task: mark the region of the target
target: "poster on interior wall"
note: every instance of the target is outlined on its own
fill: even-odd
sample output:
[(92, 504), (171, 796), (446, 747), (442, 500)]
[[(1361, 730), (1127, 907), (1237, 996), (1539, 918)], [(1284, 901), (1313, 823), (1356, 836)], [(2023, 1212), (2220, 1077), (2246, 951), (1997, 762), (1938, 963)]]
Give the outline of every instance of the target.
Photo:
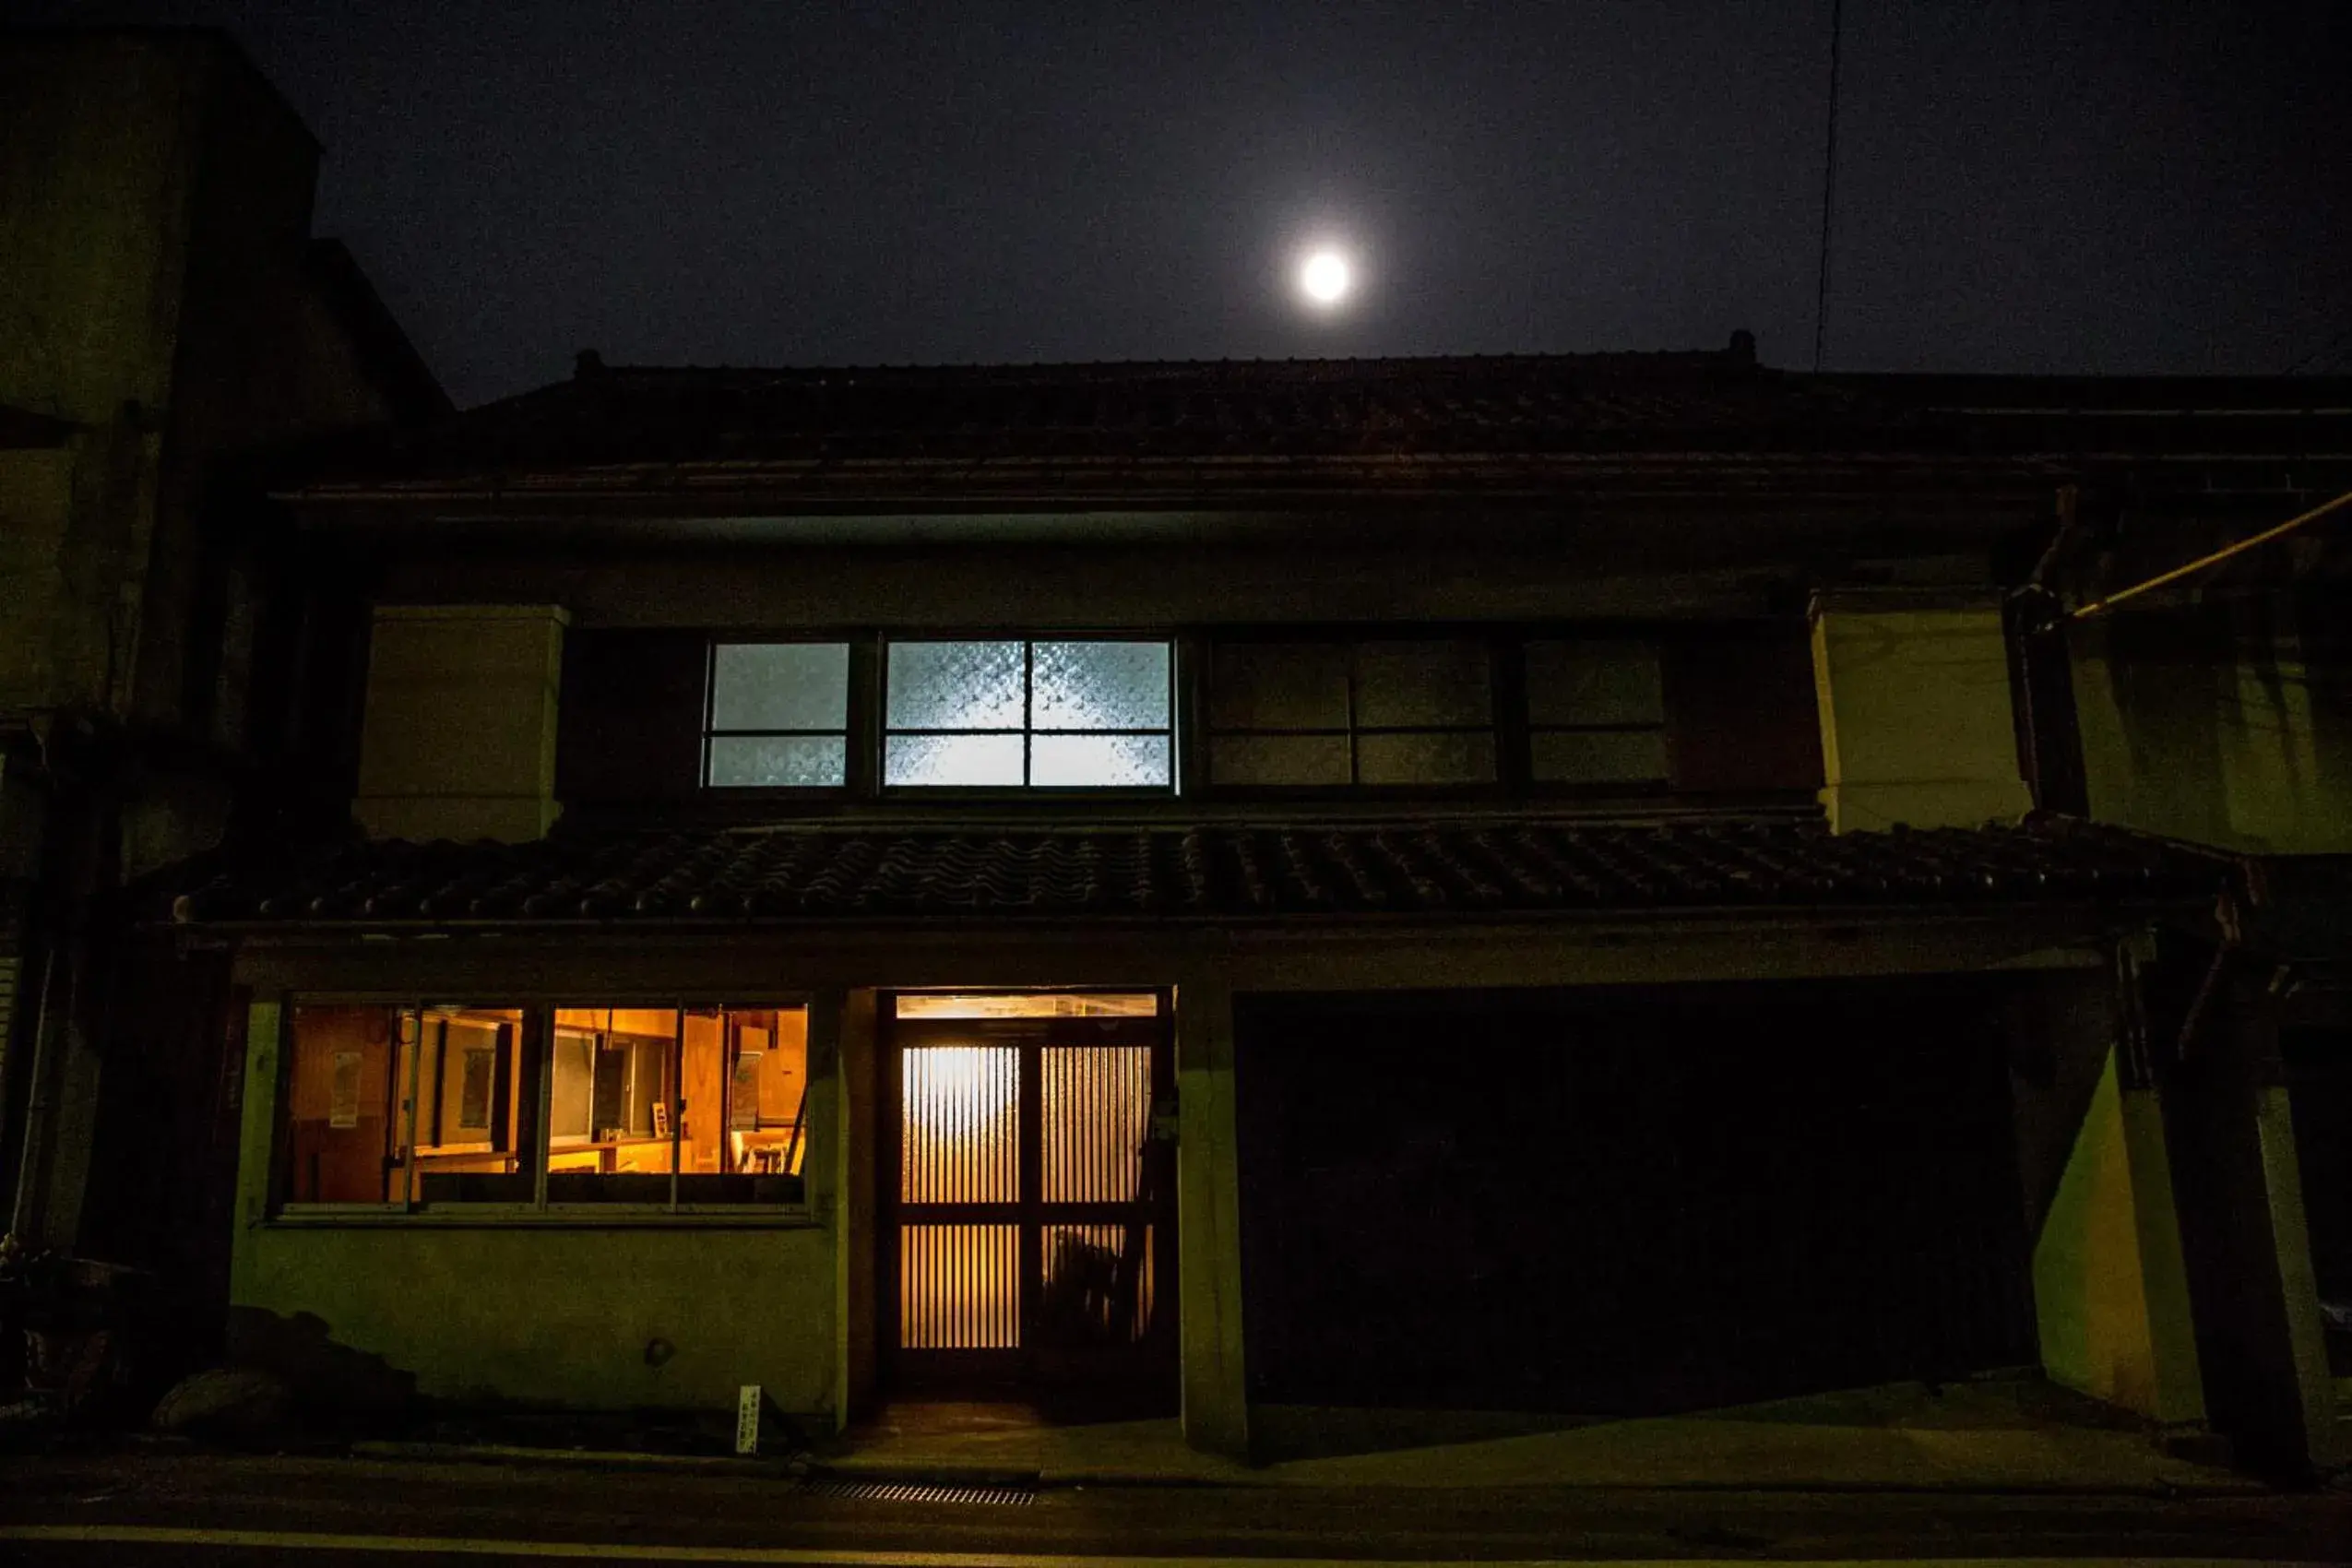
[(466, 1131), (487, 1130), (490, 1124), (495, 1052), (490, 1049), (467, 1049), (462, 1057), (459, 1128)]
[(658, 1138), (668, 1140), (671, 1134), (671, 1106), (665, 1099), (656, 1099), (650, 1106), (653, 1134)]
[(334, 1052), (328, 1126), (333, 1129), (344, 1130), (356, 1128), (359, 1123), (359, 1105), (363, 1053), (356, 1049)]
[[(764, 1051), (744, 1050), (738, 1055), (734, 1066), (730, 1106), (730, 1130), (756, 1130), (760, 1124), (758, 1094), (760, 1063), (766, 1054)], [(745, 1030), (747, 1037), (755, 1031)]]

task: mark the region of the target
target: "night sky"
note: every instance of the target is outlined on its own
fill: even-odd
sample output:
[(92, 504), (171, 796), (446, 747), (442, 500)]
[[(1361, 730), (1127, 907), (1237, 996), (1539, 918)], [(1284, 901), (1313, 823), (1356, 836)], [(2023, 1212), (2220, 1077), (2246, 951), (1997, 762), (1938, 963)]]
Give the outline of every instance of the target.
[[(1714, 347), (1748, 327), (1771, 364), (1812, 362), (1830, 1), (1279, 5), (1087, 0), (957, 4), (520, 3), (16, 3), (23, 21), (197, 21), (229, 28), (327, 145), (316, 231), (344, 237), (460, 404), (561, 378), (582, 345), (616, 362), (809, 363), (1532, 351)], [(2352, 6), (2149, 0), (1847, 0), (1828, 369), (2080, 372), (2352, 371)], [(1366, 279), (1360, 299), (1330, 321), (1301, 310), (1284, 269), (1315, 233), (1351, 244)]]

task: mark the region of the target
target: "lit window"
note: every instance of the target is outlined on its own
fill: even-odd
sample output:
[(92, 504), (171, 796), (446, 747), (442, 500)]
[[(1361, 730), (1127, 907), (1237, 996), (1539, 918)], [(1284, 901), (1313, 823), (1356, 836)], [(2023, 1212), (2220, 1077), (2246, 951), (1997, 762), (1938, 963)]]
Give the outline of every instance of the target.
[(1349, 644), (1293, 642), (1222, 645), (1214, 654), (1209, 704), (1210, 770), (1213, 782), (1228, 786), (1462, 785), (1491, 782), (1496, 777), (1491, 667), (1485, 644), (1465, 640), (1397, 640)]
[(542, 1171), (548, 1204), (621, 1203), (666, 1207), (800, 1202), (807, 1080), (806, 1008), (560, 1007), (547, 1010), (303, 1004), (291, 1010), (289, 1088), (281, 1111), (283, 1162), (277, 1193), (283, 1206), (352, 1205), (432, 1207), (455, 1204), (534, 1205)]
[(290, 1205), (405, 1204), (422, 1200), (529, 1202), (533, 1179), (519, 1158), (530, 1123), (522, 1088), (525, 1019), (518, 1010), (457, 1006), (414, 1007), (300, 1005), (291, 1012), (291, 1068), (284, 1111), (285, 1162), (279, 1196)]
[(564, 1007), (555, 1010), (547, 1161), (549, 1203), (704, 1204), (795, 1201), (804, 1148), (808, 1019), (805, 1009)]
[(1538, 782), (1597, 785), (1653, 784), (1668, 778), (1663, 692), (1657, 649), (1647, 641), (1536, 641), (1525, 646), (1531, 774)]
[(1167, 641), (894, 641), (887, 651), (884, 783), (895, 787), (1001, 787), (1168, 789), (1173, 783), (1171, 656)]
[(721, 643), (711, 649), (706, 742), (706, 784), (721, 788), (837, 788), (847, 783), (849, 647), (841, 643)]

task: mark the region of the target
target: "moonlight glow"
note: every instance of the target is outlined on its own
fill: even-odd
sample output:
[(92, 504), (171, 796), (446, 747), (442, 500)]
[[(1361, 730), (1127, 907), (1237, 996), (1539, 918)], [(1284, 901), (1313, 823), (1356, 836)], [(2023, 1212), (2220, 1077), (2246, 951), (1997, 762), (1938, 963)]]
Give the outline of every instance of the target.
[(1333, 250), (1317, 250), (1308, 256), (1301, 267), (1299, 275), (1300, 287), (1309, 301), (1321, 308), (1335, 307), (1348, 296), (1353, 285), (1352, 270), (1346, 257)]

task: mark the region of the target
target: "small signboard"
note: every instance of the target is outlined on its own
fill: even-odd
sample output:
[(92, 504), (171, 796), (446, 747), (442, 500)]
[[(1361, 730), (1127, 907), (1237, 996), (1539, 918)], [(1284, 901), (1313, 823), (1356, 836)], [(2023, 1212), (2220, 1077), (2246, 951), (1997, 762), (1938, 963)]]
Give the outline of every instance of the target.
[(738, 1455), (752, 1455), (757, 1454), (765, 1405), (763, 1385), (746, 1384), (740, 1387), (735, 1447)]
[(329, 1120), (329, 1128), (340, 1130), (356, 1128), (359, 1123), (363, 1055), (360, 1051), (337, 1051), (333, 1056)]

